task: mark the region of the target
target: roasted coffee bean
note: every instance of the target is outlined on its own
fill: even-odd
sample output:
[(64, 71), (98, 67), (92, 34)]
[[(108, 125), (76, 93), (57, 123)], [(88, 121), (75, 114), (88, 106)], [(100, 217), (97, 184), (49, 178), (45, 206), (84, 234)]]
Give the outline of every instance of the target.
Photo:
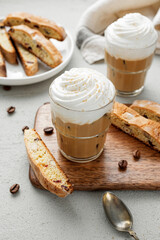
[(134, 152), (133, 150), (133, 157), (137, 160), (139, 160), (141, 155), (140, 151), (139, 150), (135, 150)]
[(10, 192), (13, 194), (17, 193), (19, 191), (20, 185), (18, 184), (13, 184), (10, 188)]
[(24, 19), (24, 22), (27, 23), (31, 23), (31, 21), (27, 19)]
[(43, 129), (45, 133), (45, 134), (49, 135), (53, 133), (53, 127), (47, 127)]
[(118, 165), (121, 170), (125, 170), (127, 168), (128, 162), (126, 160), (122, 160), (118, 162)]
[(6, 92), (7, 91), (11, 90), (11, 86), (3, 86), (3, 88)]
[(67, 186), (63, 185), (60, 186), (65, 189), (67, 191), (69, 191), (69, 188)]
[(11, 106), (7, 109), (7, 111), (10, 115), (11, 114), (15, 112), (15, 107)]
[(24, 126), (22, 129), (23, 132), (28, 129), (30, 128), (28, 126)]

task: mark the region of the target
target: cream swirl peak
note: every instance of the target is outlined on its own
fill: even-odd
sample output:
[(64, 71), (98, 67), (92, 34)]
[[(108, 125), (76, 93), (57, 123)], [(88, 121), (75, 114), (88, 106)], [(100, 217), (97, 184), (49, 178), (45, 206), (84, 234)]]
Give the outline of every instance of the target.
[[(133, 56), (128, 56), (132, 58), (141, 57), (146, 57), (153, 53), (154, 49), (153, 51), (152, 45), (155, 45), (156, 41), (157, 41), (158, 35), (150, 19), (144, 16), (139, 13), (130, 13), (123, 16), (125, 17), (120, 18), (116, 21), (109, 25), (105, 32), (106, 40), (106, 47), (110, 54), (114, 55), (118, 57), (123, 57), (124, 55), (128, 55), (124, 49), (136, 50), (137, 49), (141, 51), (139, 51), (133, 52)], [(121, 48), (118, 51), (117, 48)]]
[[(62, 118), (68, 121), (81, 124), (90, 123), (102, 117), (105, 113), (106, 109), (103, 109), (106, 105), (110, 103), (114, 98), (115, 93), (115, 89), (112, 83), (102, 74), (94, 70), (86, 68), (74, 68), (69, 71), (67, 71), (60, 76), (54, 80), (50, 87), (50, 96), (55, 110), (55, 104), (57, 104), (57, 114), (59, 117), (63, 114)], [(67, 113), (67, 109), (69, 109), (77, 112), (73, 117), (71, 113)], [(89, 113), (85, 116), (83, 116), (85, 111)], [(60, 107), (64, 107), (63, 109)]]

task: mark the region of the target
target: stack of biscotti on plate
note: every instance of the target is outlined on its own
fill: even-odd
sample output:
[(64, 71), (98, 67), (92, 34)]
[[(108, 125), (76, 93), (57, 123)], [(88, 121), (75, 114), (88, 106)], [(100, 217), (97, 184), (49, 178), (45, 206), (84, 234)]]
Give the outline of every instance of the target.
[(0, 77), (6, 77), (7, 75), (5, 60), (6, 60), (11, 64), (17, 64), (17, 60), (15, 48), (14, 47), (7, 32), (3, 23), (0, 23)]
[(33, 129), (26, 129), (24, 132), (24, 139), (29, 159), (29, 161), (34, 172), (41, 185), (47, 190), (55, 194), (60, 197), (65, 197), (73, 192), (73, 187), (65, 173), (62, 170), (57, 162), (54, 157), (44, 143), (37, 132)]
[[(65, 30), (54, 22), (44, 18), (39, 17), (26, 13), (17, 13), (9, 14), (0, 25), (0, 46), (1, 52), (7, 61), (12, 64), (17, 64), (16, 54), (16, 50), (21, 61), (26, 75), (31, 76), (35, 74), (38, 70), (38, 63), (37, 58), (38, 58), (47, 65), (52, 68), (54, 68), (62, 63), (62, 56), (61, 54), (49, 39), (49, 38), (53, 38), (59, 41), (63, 41), (66, 36)], [(6, 76), (6, 71), (2, 71), (0, 74), (2, 76)], [(6, 31), (5, 26), (10, 27), (9, 32)], [(6, 63), (3, 61), (4, 67)]]
[[(116, 102), (115, 102), (113, 110), (111, 116), (111, 120), (112, 124), (119, 128), (130, 135), (140, 140), (149, 146), (159, 151), (160, 151), (160, 123), (144, 117), (139, 114), (138, 112), (133, 109), (135, 104), (133, 103), (132, 107), (127, 107), (126, 105)], [(147, 111), (148, 111), (148, 115), (145, 116), (149, 116), (149, 112), (151, 111), (151, 106), (149, 110), (146, 107), (145, 115)], [(156, 116), (157, 112), (155, 112)]]

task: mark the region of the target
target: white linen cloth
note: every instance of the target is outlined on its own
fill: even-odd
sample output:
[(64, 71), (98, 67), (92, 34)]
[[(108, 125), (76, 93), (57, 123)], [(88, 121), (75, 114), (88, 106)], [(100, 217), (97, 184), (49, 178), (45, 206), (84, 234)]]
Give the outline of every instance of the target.
[[(86, 62), (90, 64), (104, 59), (104, 54), (105, 38), (103, 35), (104, 31), (107, 27), (109, 25), (114, 21), (123, 16), (127, 13), (134, 12), (138, 12), (150, 18), (153, 22), (157, 30), (160, 30), (160, 10), (158, 11), (160, 7), (160, 0), (98, 0), (90, 7), (86, 10), (82, 16), (78, 25), (76, 44), (80, 50), (82, 55)], [(160, 54), (160, 33), (156, 51), (157, 54)]]

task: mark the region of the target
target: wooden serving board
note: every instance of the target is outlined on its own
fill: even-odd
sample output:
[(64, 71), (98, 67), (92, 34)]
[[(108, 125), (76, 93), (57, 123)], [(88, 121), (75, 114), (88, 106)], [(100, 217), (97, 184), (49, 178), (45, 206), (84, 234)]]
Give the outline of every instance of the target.
[[(160, 189), (160, 155), (157, 151), (153, 150), (141, 142), (126, 134), (120, 130), (112, 126), (110, 128), (107, 137), (103, 153), (98, 159), (88, 163), (74, 163), (65, 159), (60, 153), (58, 149), (56, 137), (56, 132), (49, 136), (45, 136), (43, 129), (46, 127), (53, 126), (51, 120), (50, 104), (46, 103), (39, 108), (36, 115), (35, 120), (35, 128), (62, 168), (70, 179), (73, 184), (75, 190), (98, 190), (102, 189), (107, 190), (120, 189), (151, 190), (156, 190)], [(123, 159), (128, 161), (128, 166), (126, 171), (120, 171), (118, 167), (118, 162)], [(141, 151), (141, 158), (137, 161), (133, 159), (132, 152), (137, 149)]]

